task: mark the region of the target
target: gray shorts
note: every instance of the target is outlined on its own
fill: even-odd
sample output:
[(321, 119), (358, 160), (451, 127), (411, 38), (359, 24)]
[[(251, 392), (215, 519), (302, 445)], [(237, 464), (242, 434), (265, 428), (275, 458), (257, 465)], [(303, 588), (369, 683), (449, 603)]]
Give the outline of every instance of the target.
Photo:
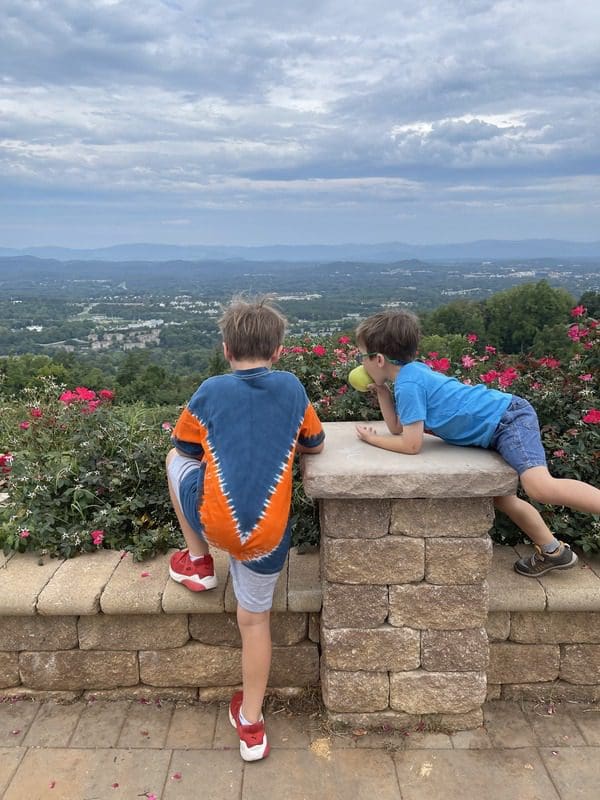
[[(198, 484), (199, 472), (204, 468), (199, 460), (176, 453), (169, 459), (167, 470), (168, 478), (185, 518), (201, 540), (205, 541), (198, 513)], [(243, 562), (229, 555), (229, 569), (236, 598), (240, 606), (250, 612), (259, 613), (270, 610), (272, 606), (274, 590), (280, 573), (263, 574), (246, 567)]]
[(515, 396), (502, 417), (491, 440), (490, 448), (499, 452), (508, 464), (516, 470), (519, 476), (530, 468), (547, 465), (546, 457), (541, 438), (539, 423), (536, 412), (529, 402), (523, 398)]

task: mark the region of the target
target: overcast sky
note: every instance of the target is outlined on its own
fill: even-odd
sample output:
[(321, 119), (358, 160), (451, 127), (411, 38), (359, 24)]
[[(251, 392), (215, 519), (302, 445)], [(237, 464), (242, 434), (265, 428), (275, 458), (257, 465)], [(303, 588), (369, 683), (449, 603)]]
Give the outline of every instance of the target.
[(93, 247), (128, 242), (238, 244), (380, 242), (441, 243), (487, 238), (533, 238), (600, 239), (600, 3), (596, 0), (294, 0), (128, 0), (0, 0), (0, 247), (52, 245)]

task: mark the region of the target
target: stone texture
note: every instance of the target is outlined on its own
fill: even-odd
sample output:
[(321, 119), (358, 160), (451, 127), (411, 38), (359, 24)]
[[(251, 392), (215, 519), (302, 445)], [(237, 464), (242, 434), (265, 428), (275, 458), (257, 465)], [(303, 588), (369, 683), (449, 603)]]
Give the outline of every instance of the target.
[[(511, 614), (506, 611), (490, 611), (485, 626), (489, 641), (499, 641), (508, 639), (510, 634), (511, 618)], [(492, 601), (490, 597), (490, 606)]]
[(99, 611), (101, 594), (122, 557), (119, 551), (99, 550), (93, 553), (79, 555), (75, 558), (65, 560), (39, 595), (37, 606), (38, 613), (46, 615), (83, 615), (94, 614)]
[(389, 500), (350, 500), (328, 499), (320, 502), (320, 522), (322, 535), (335, 538), (343, 538), (372, 539), (384, 536), (389, 532), (391, 504)]
[(417, 728), (421, 722), (421, 716), (407, 714), (388, 709), (377, 712), (351, 713), (328, 712), (328, 720), (336, 726), (342, 726), (353, 729), (365, 729), (369, 730), (382, 729), (387, 732), (392, 731), (408, 731)]
[(391, 534), (401, 534), (409, 536), (426, 537), (479, 537), (488, 532), (492, 525), (494, 517), (492, 501), (488, 498), (461, 497), (463, 498), (409, 499), (393, 501), (390, 530)]
[[(334, 628), (376, 628), (384, 623), (388, 615), (388, 588), (384, 586), (360, 586), (337, 584), (325, 584), (323, 599), (322, 623), (325, 627)], [(401, 623), (397, 626), (405, 625)]]
[(477, 708), (465, 713), (455, 714), (441, 714), (436, 721), (439, 728), (448, 733), (453, 733), (478, 728), (482, 725), (484, 720), (482, 708)]
[(433, 672), (468, 671), (477, 671), (486, 669), (488, 662), (488, 641), (486, 632), (484, 628), (444, 631), (435, 631), (431, 630), (422, 632), (421, 655), (422, 666), (425, 670)]
[(491, 540), (487, 535), (483, 537), (463, 538), (426, 538), (425, 559), (425, 579), (428, 583), (447, 585), (479, 583), (485, 579), (489, 571), (492, 557), (492, 545)]
[(120, 561), (113, 573), (100, 598), (100, 604), (102, 611), (106, 614), (150, 614), (160, 612), (162, 595), (168, 580), (168, 554), (163, 555), (143, 562), (134, 562), (130, 554), (126, 554)]
[(305, 642), (291, 647), (273, 647), (273, 655), (268, 684), (271, 687), (305, 687), (318, 685), (319, 679), (319, 653), (317, 645), (311, 642)]
[(184, 647), (157, 651), (139, 651), (140, 679), (143, 683), (153, 686), (208, 686), (233, 685), (241, 682), (241, 650), (237, 648), (212, 646), (196, 642), (188, 642)]
[(531, 700), (537, 702), (562, 701), (571, 701), (593, 703), (600, 703), (600, 685), (579, 685), (567, 683), (563, 681), (554, 681), (543, 683), (533, 683), (507, 684), (502, 687), (502, 699), (509, 701)]
[(0, 688), (13, 687), (19, 683), (18, 654), (15, 652), (0, 652)]
[(387, 708), (389, 704), (389, 680), (387, 672), (375, 672), (322, 670), (321, 681), (323, 700), (328, 710), (335, 712), (364, 712), (381, 711)]
[(187, 615), (168, 615), (164, 614), (144, 615), (140, 614), (128, 615), (110, 615), (98, 614), (94, 616), (82, 616), (78, 623), (79, 646), (83, 650), (127, 650), (160, 649), (179, 647), (185, 644), (189, 638)]
[(488, 669), (488, 679), (490, 683), (520, 683), (538, 681), (548, 681), (556, 679), (559, 673), (560, 653), (559, 646), (548, 644), (519, 644), (511, 642), (491, 642), (490, 647), (490, 661)]
[(298, 554), (297, 548), (292, 548), (289, 553), (288, 564), (287, 606), (289, 611), (298, 612), (317, 612), (321, 611), (322, 597), (320, 566), (320, 554), (318, 550), (313, 553)]
[(487, 617), (488, 597), (486, 584), (463, 586), (438, 586), (422, 583), (417, 585), (389, 586), (389, 622), (396, 627), (408, 626), (421, 629), (454, 630), (484, 626)]
[(218, 583), (217, 587), (209, 591), (193, 592), (169, 578), (166, 582), (162, 596), (162, 610), (168, 614), (187, 613), (191, 614), (200, 613), (212, 613), (221, 614), (224, 610), (224, 596), (229, 574), (229, 558), (226, 552), (214, 549), (211, 553), (214, 559), (215, 573)]
[(518, 557), (518, 553), (511, 547), (494, 545), (493, 550), (492, 564), (487, 578), (490, 594), (490, 611), (544, 611), (546, 607), (546, 594), (539, 580), (524, 577), (517, 574), (514, 570), (514, 564)]
[(330, 582), (339, 583), (383, 585), (416, 582), (423, 579), (425, 554), (424, 540), (405, 537), (387, 536), (373, 540), (362, 540), (324, 539), (322, 543), (325, 578)]
[(561, 660), (559, 677), (563, 680), (575, 684), (591, 684), (600, 683), (600, 645), (588, 644), (568, 644), (561, 647)]
[(311, 613), (308, 616), (308, 638), (312, 641), (318, 643), (320, 642), (320, 622), (321, 614)]
[(420, 632), (409, 628), (395, 628), (387, 625), (378, 628), (362, 630), (350, 629), (323, 629), (322, 649), (327, 669), (356, 671), (360, 670), (380, 672), (389, 671), (414, 670), (420, 665)]
[(448, 672), (440, 673), (420, 671), (390, 673), (390, 705), (392, 709), (412, 714), (463, 714), (481, 706), (486, 697), (486, 677), (484, 672)]
[[(189, 616), (189, 631), (192, 638), (207, 644), (241, 647), (241, 641), (236, 616), (232, 614), (215, 615), (211, 614), (198, 614)], [(276, 613), (271, 615), (271, 634), (273, 643), (277, 645), (288, 646), (296, 644), (304, 640), (307, 635), (307, 614), (293, 613)]]
[(44, 652), (22, 652), (19, 657), (19, 668), (23, 685), (36, 689), (66, 690), (101, 689), (138, 684), (139, 678), (136, 654), (127, 652), (113, 652), (72, 650), (52, 653)]
[(43, 559), (43, 564), (39, 565), (40, 557), (32, 553), (16, 554), (6, 561), (5, 568), (0, 569), (0, 608), (3, 615), (31, 615), (35, 613), (37, 600), (39, 595), (52, 576), (62, 564), (60, 560), (47, 558)]
[(538, 613), (516, 612), (511, 615), (510, 634), (511, 640), (524, 643), (600, 643), (600, 612), (547, 612), (542, 614)]
[(33, 616), (0, 616), (0, 650), (8, 650), (12, 651), (31, 650), (35, 651), (46, 650), (64, 650), (76, 648), (78, 644), (77, 631), (77, 620), (75, 616), (54, 617), (48, 618), (35, 615)]
[(198, 700), (198, 692), (196, 688), (176, 687), (163, 687), (157, 688), (141, 684), (131, 686), (112, 689), (87, 691), (83, 693), (83, 699), (89, 702), (100, 701), (120, 701), (133, 700), (145, 704), (150, 703), (159, 704), (164, 701), (188, 703)]
[[(354, 422), (325, 422), (327, 448), (316, 458), (302, 459), (303, 481), (306, 494), (314, 498), (354, 499), (424, 498), (489, 497), (514, 493), (517, 486), (516, 474), (497, 453), (481, 448), (454, 447), (433, 436), (425, 435), (423, 447), (418, 455), (405, 455), (371, 447), (357, 439)], [(383, 433), (386, 429), (385, 423), (380, 422), (373, 425)]]

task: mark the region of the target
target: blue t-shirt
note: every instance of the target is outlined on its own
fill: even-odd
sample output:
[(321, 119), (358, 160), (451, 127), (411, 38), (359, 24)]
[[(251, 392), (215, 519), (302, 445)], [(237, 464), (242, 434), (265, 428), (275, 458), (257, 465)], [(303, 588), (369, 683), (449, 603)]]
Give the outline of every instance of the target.
[(396, 378), (394, 388), (396, 412), (401, 423), (405, 426), (423, 420), (425, 428), (451, 444), (488, 447), (499, 422), (512, 400), (511, 394), (488, 388), (482, 384), (473, 386), (461, 383), (456, 379), (434, 371), (424, 363), (415, 361), (402, 366)]

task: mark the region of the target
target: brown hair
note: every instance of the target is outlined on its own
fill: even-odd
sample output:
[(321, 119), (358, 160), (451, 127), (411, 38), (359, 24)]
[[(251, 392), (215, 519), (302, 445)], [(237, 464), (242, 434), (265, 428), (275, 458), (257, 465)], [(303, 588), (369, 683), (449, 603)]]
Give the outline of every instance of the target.
[(365, 346), (367, 353), (379, 353), (389, 358), (403, 362), (409, 362), (415, 359), (421, 332), (419, 320), (413, 313), (403, 310), (391, 310), (372, 315), (360, 323), (356, 330), (356, 339), (358, 343)]
[(233, 357), (237, 360), (270, 360), (276, 350), (283, 342), (286, 324), (286, 319), (278, 310), (271, 305), (270, 298), (266, 296), (246, 299), (240, 296), (235, 296), (219, 320), (219, 326), (223, 339)]

